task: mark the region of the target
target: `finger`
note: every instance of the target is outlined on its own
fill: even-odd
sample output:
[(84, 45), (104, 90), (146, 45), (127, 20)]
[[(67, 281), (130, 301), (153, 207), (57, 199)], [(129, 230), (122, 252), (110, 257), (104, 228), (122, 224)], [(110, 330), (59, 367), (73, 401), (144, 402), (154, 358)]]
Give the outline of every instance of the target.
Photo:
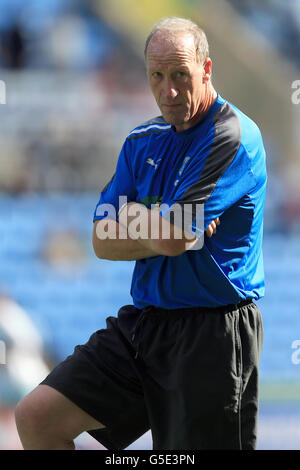
[(220, 221), (219, 217), (215, 219), (216, 224), (219, 225), (220, 225)]
[(209, 225), (206, 230), (206, 235), (210, 238), (213, 234), (213, 230), (210, 225)]
[(209, 231), (211, 237), (215, 232), (216, 234), (216, 225), (214, 221), (212, 221), (209, 225)]

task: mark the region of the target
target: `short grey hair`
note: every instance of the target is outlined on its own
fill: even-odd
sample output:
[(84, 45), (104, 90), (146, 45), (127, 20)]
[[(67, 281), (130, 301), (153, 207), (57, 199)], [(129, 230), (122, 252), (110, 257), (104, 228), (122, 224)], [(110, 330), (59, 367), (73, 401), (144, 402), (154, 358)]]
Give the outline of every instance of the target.
[(178, 32), (185, 32), (191, 34), (194, 38), (195, 47), (196, 51), (197, 61), (201, 63), (209, 56), (209, 48), (207, 39), (206, 35), (202, 29), (195, 23), (192, 20), (183, 18), (175, 17), (164, 17), (155, 24), (152, 29), (146, 40), (144, 51), (145, 60), (147, 57), (147, 50), (150, 42), (153, 37), (156, 33), (163, 32), (167, 32), (171, 35)]

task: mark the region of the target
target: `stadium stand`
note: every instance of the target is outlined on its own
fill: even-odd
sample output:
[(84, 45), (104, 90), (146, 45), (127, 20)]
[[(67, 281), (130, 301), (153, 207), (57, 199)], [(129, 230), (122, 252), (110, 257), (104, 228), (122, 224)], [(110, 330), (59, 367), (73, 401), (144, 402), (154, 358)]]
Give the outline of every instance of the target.
[[(100, 261), (93, 255), (90, 241), (91, 237), (91, 220), (93, 208), (98, 196), (97, 192), (76, 196), (62, 194), (54, 196), (45, 195), (1, 196), (1, 211), (2, 240), (0, 254), (0, 276), (2, 288), (22, 306), (41, 335), (46, 353), (55, 364), (72, 352), (75, 345), (86, 341), (92, 332), (105, 327), (105, 317), (115, 314), (120, 306), (131, 302), (130, 292), (130, 278), (134, 263)], [(267, 289), (266, 296), (259, 304), (264, 318), (265, 339), (261, 365), (261, 379), (266, 388), (267, 398), (283, 400), (284, 396), (295, 398), (295, 387), (299, 382), (299, 367), (292, 363), (292, 342), (297, 339), (299, 306), (300, 249), (298, 235), (290, 233), (271, 232), (265, 234), (264, 249)], [(46, 249), (49, 242), (49, 226), (53, 234), (68, 234), (67, 242), (68, 246), (64, 248), (60, 237), (59, 251)], [(62, 218), (56, 217), (58, 207), (63, 209)], [(70, 252), (70, 240), (72, 236), (75, 241)], [(6, 217), (5, 212), (10, 213), (10, 217)], [(280, 258), (280, 270), (277, 264)], [(75, 257), (76, 250), (80, 253)], [(55, 218), (58, 223), (54, 225)]]
[[(4, 224), (2, 207), (10, 207), (11, 215), (10, 220), (5, 222), (4, 237), (0, 250), (1, 282), (5, 290), (26, 310), (42, 332), (45, 343), (58, 362), (71, 352), (77, 343), (85, 341), (93, 331), (105, 327), (105, 317), (114, 314), (122, 304), (130, 303), (130, 279), (133, 268), (133, 262), (117, 262), (99, 261), (93, 254), (91, 245), (92, 213), (98, 194), (93, 193), (77, 196), (60, 194), (54, 197), (46, 195), (24, 195), (17, 198), (7, 196), (1, 198), (1, 208), (2, 228)], [(262, 378), (267, 381), (297, 380), (299, 372), (290, 359), (292, 342), (295, 338), (298, 323), (299, 297), (298, 283), (300, 274), (300, 246), (297, 234), (266, 232), (264, 243), (264, 252), (267, 287), (267, 295), (260, 303), (264, 318), (265, 328), (265, 345), (262, 362)], [(50, 239), (57, 234), (58, 251), (49, 249)], [(60, 221), (57, 215), (57, 207), (62, 211)], [(68, 235), (63, 241), (62, 234)], [(278, 259), (280, 259), (280, 269), (278, 269)], [(73, 239), (73, 247), (69, 247)]]
[(256, 0), (243, 0), (242, 2), (238, 0), (229, 0), (236, 10), (248, 20), (252, 24), (254, 28), (261, 32), (267, 39), (271, 39), (275, 47), (294, 64), (299, 68), (300, 66), (300, 3), (296, 0), (288, 0), (284, 2), (277, 0), (266, 0), (262, 1)]

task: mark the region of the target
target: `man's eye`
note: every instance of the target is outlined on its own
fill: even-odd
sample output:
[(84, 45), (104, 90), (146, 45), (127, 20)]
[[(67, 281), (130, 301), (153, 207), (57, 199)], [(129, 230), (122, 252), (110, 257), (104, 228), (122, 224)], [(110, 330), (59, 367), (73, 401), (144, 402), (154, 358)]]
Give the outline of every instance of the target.
[(182, 78), (186, 76), (186, 73), (181, 71), (178, 71), (177, 73), (177, 77), (180, 78)]
[(156, 78), (160, 78), (161, 77), (161, 73), (159, 72), (153, 72), (152, 75), (152, 77)]

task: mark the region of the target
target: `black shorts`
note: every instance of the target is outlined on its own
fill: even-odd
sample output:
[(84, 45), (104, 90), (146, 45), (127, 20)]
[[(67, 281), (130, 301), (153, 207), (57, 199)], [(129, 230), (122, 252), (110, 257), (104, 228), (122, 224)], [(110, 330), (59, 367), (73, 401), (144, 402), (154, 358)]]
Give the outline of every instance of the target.
[(261, 317), (258, 307), (251, 301), (215, 309), (203, 308), (164, 310), (152, 307), (140, 310), (131, 305), (122, 307), (117, 316), (107, 318), (107, 328), (95, 332), (86, 344), (76, 346), (74, 353), (56, 367), (42, 383), (54, 387), (106, 427), (88, 432), (109, 450), (123, 450), (151, 428), (154, 450), (255, 449), (258, 408), (258, 366), (263, 338), (263, 331)]

